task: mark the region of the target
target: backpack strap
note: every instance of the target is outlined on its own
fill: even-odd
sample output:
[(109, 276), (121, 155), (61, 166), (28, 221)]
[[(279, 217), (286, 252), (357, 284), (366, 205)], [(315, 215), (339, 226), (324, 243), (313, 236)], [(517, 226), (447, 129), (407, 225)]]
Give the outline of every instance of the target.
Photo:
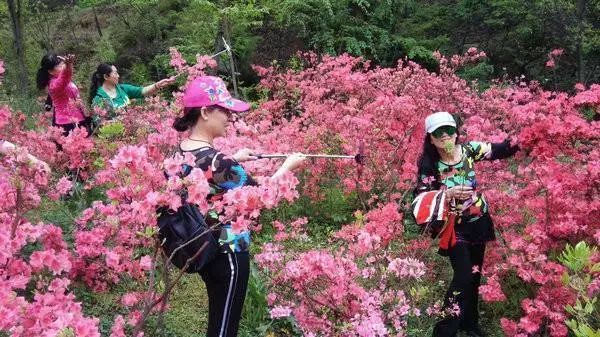
[[(197, 161), (199, 157), (199, 154), (203, 151), (207, 149), (212, 149), (212, 148), (208, 146), (204, 146), (190, 151), (185, 151), (181, 149), (181, 146), (179, 149), (181, 153), (187, 152), (192, 153), (195, 157)], [(195, 166), (184, 164), (183, 167), (183, 171), (181, 177), (184, 177), (191, 173), (191, 171)], [(213, 158), (212, 159), (211, 164), (211, 168), (214, 172), (215, 168), (214, 166), (215, 164), (215, 160), (216, 156), (221, 152), (217, 152)]]
[(216, 169), (216, 165), (215, 167), (216, 160), (219, 154), (221, 154), (221, 152), (217, 152), (213, 157), (211, 163), (211, 170), (214, 172)]
[[(215, 152), (211, 160), (210, 168), (213, 173), (216, 169), (216, 161), (218, 156), (222, 154), (223, 153), (211, 147), (206, 146), (190, 151), (197, 158), (195, 159), (199, 159), (199, 154), (205, 150), (207, 149), (211, 149), (215, 150)], [(186, 175), (190, 173), (188, 172), (187, 171)]]

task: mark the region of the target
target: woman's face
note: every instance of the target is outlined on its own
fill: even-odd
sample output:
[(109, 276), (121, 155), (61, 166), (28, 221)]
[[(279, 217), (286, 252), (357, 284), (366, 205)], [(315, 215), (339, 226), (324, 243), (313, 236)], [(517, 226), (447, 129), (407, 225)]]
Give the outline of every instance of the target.
[(107, 75), (104, 75), (104, 78), (107, 83), (108, 81), (108, 83), (116, 86), (119, 82), (119, 78), (120, 76), (115, 66), (110, 67), (112, 68), (111, 72)]
[(449, 126), (443, 126), (431, 132), (430, 137), (431, 143), (440, 151), (447, 151), (449, 147), (453, 147), (456, 142), (457, 138), (457, 131), (455, 127)]
[[(206, 118), (203, 122), (204, 126), (209, 133), (213, 135), (213, 137), (220, 137), (225, 136), (227, 127), (232, 118), (232, 113), (227, 110), (223, 108), (217, 107), (208, 107), (205, 114)], [(204, 119), (204, 116), (199, 117)]]

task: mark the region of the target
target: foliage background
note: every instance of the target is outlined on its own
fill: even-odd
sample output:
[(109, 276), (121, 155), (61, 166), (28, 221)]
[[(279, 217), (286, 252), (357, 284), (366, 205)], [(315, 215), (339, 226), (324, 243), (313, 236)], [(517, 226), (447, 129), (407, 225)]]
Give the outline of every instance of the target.
[[(19, 1), (0, 2), (0, 58), (7, 60), (6, 91), (14, 98), (40, 94), (34, 90), (34, 77), (40, 57), (48, 50), (75, 53), (79, 58), (75, 80), (80, 87), (87, 87), (90, 76), (98, 62), (113, 62), (120, 70), (124, 80), (136, 83), (145, 83), (165, 77), (171, 71), (168, 65), (168, 47), (177, 47), (189, 61), (197, 54), (213, 54), (223, 49), (222, 36), (232, 43), (239, 78), (247, 87), (255, 84), (258, 78), (251, 68), (251, 64), (268, 65), (275, 60), (288, 65), (298, 50), (310, 50), (337, 55), (343, 53), (365, 57), (383, 66), (392, 66), (406, 57), (434, 71), (439, 67), (432, 54), (436, 49), (446, 55), (461, 54), (472, 46), (485, 51), (488, 57), (487, 62), (462, 71), (462, 75), (469, 80), (476, 79), (484, 85), (492, 78), (525, 76), (526, 80), (537, 80), (547, 89), (572, 91), (575, 83), (597, 83), (600, 76), (600, 0), (540, 0), (530, 1), (508, 0), (485, 1), (477, 0), (443, 1), (387, 0), (172, 0), (156, 1), (95, 0), (73, 1), (43, 0)], [(25, 53), (26, 75), (17, 70), (12, 25), (7, 3), (20, 3)], [(554, 68), (545, 67), (549, 51), (560, 47), (565, 50)], [(228, 77), (231, 73), (228, 60), (221, 57), (218, 71)], [(24, 76), (28, 79), (28, 88), (19, 88), (17, 79)]]
[[(0, 3), (0, 58), (5, 60), (7, 69), (0, 95), (0, 100), (29, 113), (41, 111), (36, 97), (46, 97), (35, 89), (34, 80), (39, 60), (47, 50), (76, 54), (78, 58), (75, 81), (85, 94), (90, 75), (99, 62), (112, 62), (119, 68), (124, 82), (146, 84), (174, 73), (169, 66), (169, 46), (177, 47), (190, 62), (198, 54), (213, 54), (223, 49), (222, 36), (233, 45), (236, 67), (247, 99), (260, 99), (260, 94), (250, 89), (259, 81), (251, 66), (276, 63), (291, 67), (298, 66), (297, 50), (310, 50), (337, 55), (344, 53), (365, 57), (382, 66), (391, 66), (404, 59), (415, 61), (433, 72), (440, 67), (432, 52), (438, 50), (447, 55), (460, 54), (473, 47), (486, 51), (487, 61), (461, 69), (460, 75), (467, 80), (477, 80), (481, 88), (487, 87), (491, 78), (512, 78), (524, 75), (524, 79), (539, 81), (543, 88), (571, 92), (576, 83), (599, 83), (600, 77), (600, 1), (537, 0), (533, 1), (503, 0), (488, 1), (466, 0), (451, 1), (375, 0), (233, 0), (212, 1), (202, 0), (127, 0), (43, 1), (21, 1), (23, 19), (26, 73), (18, 72), (8, 1)], [(325, 245), (327, 235), (353, 219), (353, 204), (359, 203), (353, 195), (345, 196), (335, 188), (324, 187), (325, 198), (319, 202), (304, 200), (262, 215), (265, 225), (273, 219), (294, 219), (310, 215), (312, 246)], [(195, 276), (189, 276), (175, 292), (163, 336), (196, 336), (206, 328), (206, 300), (202, 282)], [(292, 322), (271, 320), (265, 304), (264, 276), (254, 271), (250, 284), (242, 328), (241, 336), (274, 335), (282, 336), (299, 334)], [(497, 319), (510, 311), (518, 319), (520, 300), (531, 293), (515, 276), (506, 280), (504, 292), (511, 295), (505, 304), (482, 303), (483, 322), (492, 336), (502, 336)], [(67, 201), (46, 201), (37, 217), (45, 221), (59, 224), (68, 234), (74, 216), (88, 207), (93, 194)], [(85, 314), (101, 317), (104, 332), (108, 333), (117, 307), (114, 303), (121, 293), (97, 294), (85, 292), (77, 295), (86, 301)], [(545, 67), (549, 52), (557, 48), (565, 49), (555, 68)], [(423, 321), (417, 323), (409, 335), (420, 336), (430, 333), (431, 322)], [(232, 75), (228, 60), (222, 57), (216, 72), (225, 77)], [(271, 234), (267, 228), (255, 240), (259, 243), (269, 241)], [(443, 293), (444, 284), (436, 284), (431, 290), (435, 295)], [(408, 236), (415, 225), (405, 219)], [(19, 78), (27, 78), (27, 87), (19, 85)], [(132, 290), (124, 283), (122, 293)]]

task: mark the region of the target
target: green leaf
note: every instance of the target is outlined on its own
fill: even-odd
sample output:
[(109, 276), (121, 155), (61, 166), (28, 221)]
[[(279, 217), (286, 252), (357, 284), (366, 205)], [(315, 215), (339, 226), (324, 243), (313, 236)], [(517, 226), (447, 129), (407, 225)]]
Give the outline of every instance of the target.
[(99, 131), (99, 137), (106, 140), (117, 138), (123, 136), (125, 132), (125, 128), (123, 123), (118, 121), (115, 121), (108, 123), (100, 128)]
[(564, 272), (561, 278), (561, 281), (563, 285), (567, 286), (570, 282), (570, 277), (568, 273), (566, 272)]
[(574, 331), (577, 330), (578, 324), (576, 320), (572, 319), (568, 320), (565, 323), (570, 329)]
[(592, 255), (596, 253), (597, 249), (596, 247), (591, 248), (583, 241), (578, 243), (574, 248), (569, 244), (566, 245), (565, 249), (559, 258), (558, 258), (560, 262), (570, 269), (575, 272), (580, 272), (590, 263), (590, 259)]
[(598, 329), (595, 331), (586, 324), (581, 324), (578, 330), (579, 330), (582, 337), (600, 337), (600, 329)]

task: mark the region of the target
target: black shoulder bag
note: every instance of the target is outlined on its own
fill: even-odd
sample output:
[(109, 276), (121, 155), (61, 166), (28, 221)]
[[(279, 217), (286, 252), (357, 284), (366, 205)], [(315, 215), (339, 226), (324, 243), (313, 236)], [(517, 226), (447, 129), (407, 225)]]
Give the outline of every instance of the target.
[[(199, 271), (214, 258), (219, 248), (219, 244), (215, 238), (215, 230), (210, 228), (207, 224), (204, 217), (196, 205), (186, 201), (187, 192), (182, 194), (182, 205), (176, 212), (167, 207), (163, 207), (158, 210), (158, 217), (157, 222), (159, 229), (158, 235), (161, 242), (161, 246), (165, 253), (168, 259), (171, 258), (171, 262), (180, 269), (184, 269), (188, 273), (195, 273)], [(184, 175), (188, 175), (192, 167), (187, 166)], [(189, 260), (189, 266), (185, 266)]]

